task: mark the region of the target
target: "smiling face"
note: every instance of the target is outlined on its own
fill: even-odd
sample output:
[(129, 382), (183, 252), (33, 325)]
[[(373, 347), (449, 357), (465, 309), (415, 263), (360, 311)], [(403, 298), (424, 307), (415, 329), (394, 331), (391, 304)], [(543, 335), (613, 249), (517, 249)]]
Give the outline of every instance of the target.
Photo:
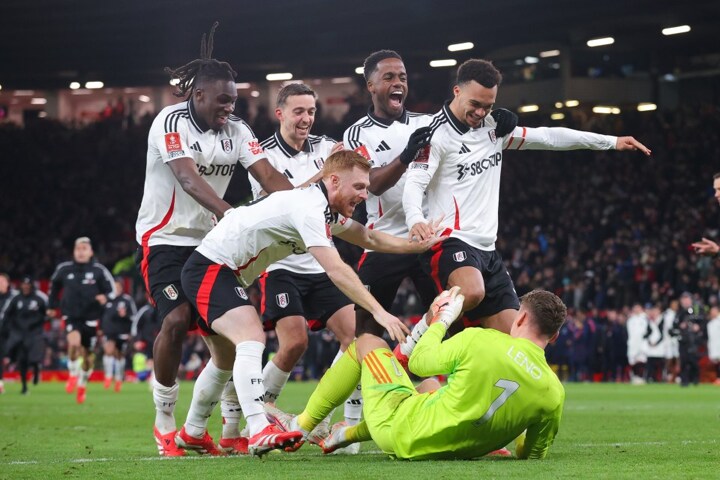
[(451, 112), (464, 124), (472, 128), (478, 128), (482, 123), (485, 117), (491, 112), (495, 102), (497, 94), (498, 86), (490, 88), (484, 86), (472, 79), (471, 81), (457, 85), (453, 88), (454, 98), (450, 105)]
[(331, 210), (335, 211), (348, 218), (352, 216), (357, 205), (368, 199), (369, 176), (369, 172), (357, 167), (350, 169), (341, 170), (330, 175), (326, 182)]
[(387, 58), (377, 63), (377, 68), (371, 75), (367, 83), (367, 87), (372, 96), (373, 105), (375, 114), (382, 118), (391, 119), (396, 119), (402, 115), (405, 100), (408, 92), (407, 73), (402, 60), (395, 58)]
[(234, 111), (237, 94), (236, 86), (233, 81), (223, 80), (206, 80), (197, 85), (193, 92), (193, 105), (198, 115), (205, 123), (210, 128), (217, 131), (227, 124), (229, 115)]
[(298, 147), (303, 145), (309, 134), (315, 118), (316, 108), (316, 99), (311, 95), (290, 95), (285, 101), (284, 106), (276, 108), (275, 113), (280, 123), (280, 132), (283, 137), (291, 146)]

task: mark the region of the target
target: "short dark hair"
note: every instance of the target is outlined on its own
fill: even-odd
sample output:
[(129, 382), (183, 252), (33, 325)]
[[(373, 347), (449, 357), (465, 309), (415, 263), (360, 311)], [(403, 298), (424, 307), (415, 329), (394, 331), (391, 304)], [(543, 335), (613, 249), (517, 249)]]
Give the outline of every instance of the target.
[(713, 180), (720, 178), (720, 172), (716, 173), (715, 173), (713, 177)]
[(543, 290), (537, 289), (523, 295), (520, 299), (521, 304), (529, 314), (534, 324), (541, 334), (551, 337), (559, 331), (567, 316), (567, 308), (558, 296), (550, 292)]
[(402, 61), (402, 57), (396, 51), (384, 49), (375, 52), (369, 55), (365, 60), (363, 66), (364, 70), (363, 74), (366, 81), (368, 81), (370, 76), (377, 70), (377, 66), (380, 61), (390, 58), (394, 58), (398, 59)]
[(282, 87), (278, 93), (276, 105), (277, 107), (282, 108), (286, 104), (288, 97), (292, 96), (303, 95), (311, 95), (315, 99), (317, 99), (317, 95), (315, 91), (310, 88), (310, 87), (303, 83), (292, 83)]
[(214, 34), (219, 22), (215, 22), (212, 27), (208, 35), (203, 34), (201, 41), (201, 47), (200, 58), (192, 61), (180, 67), (173, 69), (166, 66), (165, 70), (171, 77), (171, 79), (177, 79), (179, 82), (177, 86), (178, 91), (173, 94), (178, 97), (184, 97), (192, 92), (195, 86), (205, 81), (211, 81), (222, 80), (235, 82), (236, 73), (232, 68), (229, 63), (217, 60), (211, 57), (214, 45)]
[(478, 59), (470, 59), (461, 64), (457, 71), (457, 79), (456, 83), (459, 85), (467, 83), (473, 80), (487, 88), (492, 88), (501, 83), (502, 79), (502, 75), (492, 63), (486, 60)]

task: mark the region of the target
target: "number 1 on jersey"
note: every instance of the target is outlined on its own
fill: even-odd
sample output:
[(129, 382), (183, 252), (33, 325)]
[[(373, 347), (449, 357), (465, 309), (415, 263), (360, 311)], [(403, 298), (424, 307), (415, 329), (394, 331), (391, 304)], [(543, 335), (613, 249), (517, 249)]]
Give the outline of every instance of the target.
[(495, 386), (500, 388), (503, 390), (499, 396), (495, 399), (486, 412), (480, 419), (474, 422), (473, 426), (479, 426), (488, 422), (494, 414), (507, 400), (510, 396), (518, 390), (519, 386), (517, 382), (501, 379), (495, 383)]

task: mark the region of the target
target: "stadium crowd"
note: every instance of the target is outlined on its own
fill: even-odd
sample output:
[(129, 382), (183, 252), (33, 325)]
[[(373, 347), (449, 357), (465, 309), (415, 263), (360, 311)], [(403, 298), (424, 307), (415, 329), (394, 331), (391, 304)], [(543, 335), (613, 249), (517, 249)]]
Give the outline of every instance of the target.
[[(557, 293), (570, 309), (559, 341), (546, 352), (564, 380), (629, 380), (626, 323), (634, 305), (645, 313), (656, 307), (665, 310), (684, 292), (691, 292), (694, 304), (708, 321), (711, 308), (718, 306), (718, 260), (695, 254), (689, 245), (703, 236), (720, 238), (711, 180), (717, 166), (707, 159), (720, 158), (720, 112), (714, 104), (684, 105), (673, 111), (601, 116), (582, 109), (568, 110), (563, 126), (612, 134), (631, 132), (654, 150), (652, 159), (623, 156), (615, 152), (507, 152), (504, 161), (498, 243), (519, 296), (538, 287)], [(78, 128), (43, 119), (30, 122), (23, 128), (8, 124), (0, 125), (0, 146), (6, 160), (0, 163), (0, 189), (4, 192), (0, 220), (0, 272), (7, 272), (15, 285), (23, 274), (47, 280), (58, 262), (66, 260), (73, 239), (81, 235), (92, 237), (96, 258), (116, 274), (133, 279), (135, 302), (146, 303), (130, 258), (135, 250), (134, 225), (141, 195), (149, 123), (146, 118), (131, 122), (102, 121)], [(325, 332), (311, 335), (311, 345), (297, 378), (320, 377), (338, 347)], [(42, 368), (61, 367), (64, 346), (58, 319), (44, 328), (47, 345)], [(392, 312), (417, 322), (420, 304), (409, 283), (402, 286)], [(251, 197), (244, 170), (237, 169), (227, 197), (235, 205)], [(191, 374), (205, 362), (206, 351), (193, 336), (187, 341), (185, 359)], [(356, 119), (348, 116), (340, 124), (328, 118), (316, 123), (315, 133), (340, 132)], [(344, 260), (353, 265), (361, 252), (338, 241)], [(666, 377), (661, 377), (648, 368), (640, 375), (646, 380), (676, 377), (672, 367), (663, 366)], [(250, 125), (269, 132), (267, 113), (261, 112)], [(541, 116), (522, 115), (520, 125), (538, 126), (545, 121)]]

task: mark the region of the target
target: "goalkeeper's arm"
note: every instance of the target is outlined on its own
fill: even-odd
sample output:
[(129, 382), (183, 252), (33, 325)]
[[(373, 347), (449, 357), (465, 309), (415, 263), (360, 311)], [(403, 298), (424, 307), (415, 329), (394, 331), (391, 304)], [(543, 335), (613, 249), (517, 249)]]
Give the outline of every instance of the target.
[(410, 371), (419, 376), (424, 377), (443, 374), (449, 374), (454, 371), (457, 364), (462, 344), (454, 340), (457, 336), (444, 342), (442, 341), (448, 328), (460, 316), (464, 297), (459, 292), (459, 287), (454, 287), (449, 291), (444, 291), (434, 300), (428, 315), (432, 318), (430, 326), (420, 339), (411, 354), (408, 367)]

